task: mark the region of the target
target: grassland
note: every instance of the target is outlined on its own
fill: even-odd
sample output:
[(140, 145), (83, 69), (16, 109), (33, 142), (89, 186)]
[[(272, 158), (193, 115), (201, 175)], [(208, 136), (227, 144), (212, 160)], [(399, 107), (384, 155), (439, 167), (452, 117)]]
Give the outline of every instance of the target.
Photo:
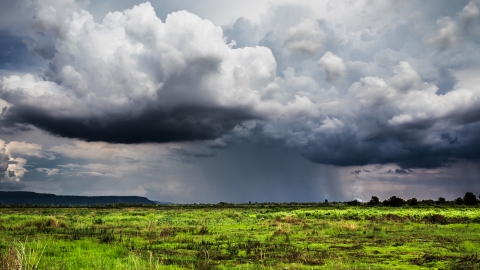
[(253, 205), (169, 206), (122, 208), (0, 208), (0, 269), (247, 269), (480, 269), (480, 208), (476, 206), (433, 206), (403, 207), (324, 205), (301, 205), (251, 204)]

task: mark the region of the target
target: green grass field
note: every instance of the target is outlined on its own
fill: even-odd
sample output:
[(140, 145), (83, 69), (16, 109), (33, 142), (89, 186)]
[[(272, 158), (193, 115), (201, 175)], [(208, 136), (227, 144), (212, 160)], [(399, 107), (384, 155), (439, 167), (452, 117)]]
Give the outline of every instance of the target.
[(195, 206), (180, 205), (150, 207), (120, 208), (0, 208), (0, 268), (5, 269), (480, 269), (480, 207), (455, 206), (387, 207), (349, 206), (257, 205), (253, 205)]

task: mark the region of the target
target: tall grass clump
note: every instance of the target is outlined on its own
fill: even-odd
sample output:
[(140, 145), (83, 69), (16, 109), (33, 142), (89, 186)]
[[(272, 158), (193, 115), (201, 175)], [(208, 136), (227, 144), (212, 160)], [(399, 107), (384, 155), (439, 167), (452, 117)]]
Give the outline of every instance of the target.
[(9, 269), (33, 270), (38, 269), (39, 264), (44, 254), (45, 246), (38, 242), (32, 247), (27, 247), (27, 240), (24, 242), (15, 242), (14, 246), (8, 249), (9, 250), (0, 257), (0, 269), (11, 270)]

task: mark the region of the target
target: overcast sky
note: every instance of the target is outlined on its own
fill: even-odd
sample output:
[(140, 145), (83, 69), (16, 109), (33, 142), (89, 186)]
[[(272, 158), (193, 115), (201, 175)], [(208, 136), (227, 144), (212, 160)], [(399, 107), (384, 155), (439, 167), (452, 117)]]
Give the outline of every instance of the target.
[(188, 202), (308, 201), (369, 200), (372, 194), (384, 199), (394, 195), (404, 198), (435, 199), (441, 196), (450, 199), (462, 196), (468, 191), (480, 193), (480, 1), (346, 0), (315, 1), (209, 0), (201, 1), (171, 0), (146, 2), (131, 0), (107, 1), (6, 0), (0, 2), (0, 150), (0, 190), (21, 190), (70, 195), (138, 195), (161, 201)]

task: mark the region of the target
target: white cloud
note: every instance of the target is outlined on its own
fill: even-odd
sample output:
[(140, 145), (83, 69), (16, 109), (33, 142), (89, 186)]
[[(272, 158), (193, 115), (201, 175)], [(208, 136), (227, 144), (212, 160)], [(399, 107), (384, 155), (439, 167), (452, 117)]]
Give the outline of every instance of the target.
[(24, 167), (26, 164), (27, 159), (19, 158), (10, 158), (8, 161), (8, 165), (6, 170), (5, 173), (4, 180), (9, 181), (16, 181), (18, 182), (23, 177), (25, 172), (27, 172), (27, 171)]
[(8, 155), (14, 155), (33, 156), (41, 158), (45, 157), (46, 156), (42, 153), (42, 149), (41, 145), (24, 142), (13, 141), (5, 145), (5, 150)]
[(11, 181), (19, 182), (24, 175), (27, 170), (24, 168), (28, 160), (19, 157), (15, 158), (14, 156), (32, 156), (42, 158), (48, 158), (42, 153), (42, 149), (40, 145), (23, 142), (14, 141), (7, 143), (0, 139), (0, 172), (4, 175), (0, 175), (0, 182)]
[(323, 122), (322, 124), (317, 130), (321, 132), (334, 132), (339, 130), (345, 126), (343, 122), (340, 120), (336, 118), (331, 118), (327, 117)]
[(387, 81), (389, 85), (393, 86), (396, 89), (401, 92), (412, 90), (416, 90), (421, 89), (421, 79), (417, 72), (414, 70), (408, 62), (403, 61), (394, 68), (395, 75)]
[(332, 52), (328, 51), (322, 57), (319, 61), (318, 64), (322, 66), (325, 69), (326, 73), (326, 80), (330, 82), (333, 82), (337, 80), (342, 76), (344, 76), (346, 71), (346, 67), (342, 59), (334, 54)]
[(368, 107), (385, 104), (386, 103), (393, 100), (396, 96), (396, 91), (389, 85), (383, 79), (375, 77), (364, 77), (358, 83), (354, 83), (349, 90), (350, 93), (355, 96), (355, 97), (362, 106)]
[(311, 54), (315, 54), (321, 47), (326, 35), (319, 26), (318, 22), (310, 19), (306, 19), (298, 24), (285, 29), (283, 40), (286, 47), (291, 50), (296, 50)]

